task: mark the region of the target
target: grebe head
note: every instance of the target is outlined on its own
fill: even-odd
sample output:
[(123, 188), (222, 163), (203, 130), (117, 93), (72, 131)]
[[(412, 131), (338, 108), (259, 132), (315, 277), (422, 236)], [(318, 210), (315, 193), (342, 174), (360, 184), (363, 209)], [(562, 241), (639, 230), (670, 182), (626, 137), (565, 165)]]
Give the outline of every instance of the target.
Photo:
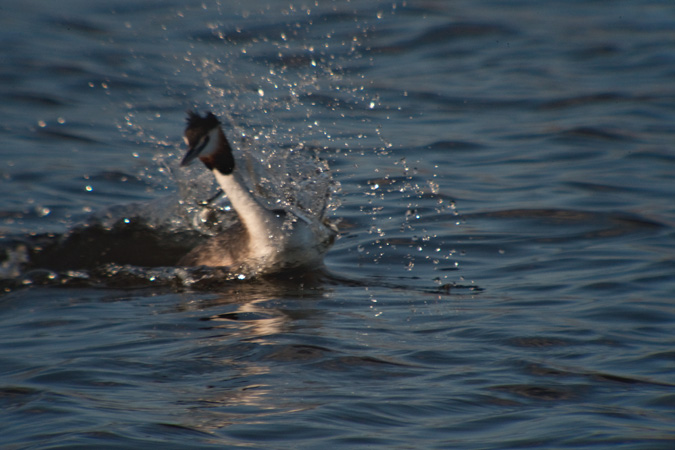
[(188, 150), (181, 163), (182, 166), (188, 165), (194, 158), (199, 158), (208, 168), (212, 170), (216, 169), (224, 174), (230, 174), (234, 169), (234, 160), (231, 149), (223, 132), (218, 119), (215, 115), (210, 112), (203, 117), (197, 113), (188, 111), (187, 126), (184, 133), (184, 140), (188, 146)]

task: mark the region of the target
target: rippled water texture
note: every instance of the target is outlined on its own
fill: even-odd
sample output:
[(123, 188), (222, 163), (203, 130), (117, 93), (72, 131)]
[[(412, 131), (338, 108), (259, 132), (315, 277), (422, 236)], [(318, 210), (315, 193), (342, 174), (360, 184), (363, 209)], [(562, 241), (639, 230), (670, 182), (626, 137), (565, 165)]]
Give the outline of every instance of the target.
[[(0, 181), (0, 444), (1, 448), (261, 448), (672, 449), (675, 445), (675, 181), (675, 9), (670, 1), (557, 1), (259, 2), (160, 2), (67, 0), (56, 2), (26, 1), (0, 7), (2, 134)], [(225, 202), (210, 210), (201, 203), (217, 192), (203, 167), (179, 168), (186, 109), (211, 110), (221, 116), (256, 192), (274, 203), (328, 213), (341, 232), (322, 269), (261, 279), (238, 280), (219, 269), (175, 267), (175, 262), (186, 251), (233, 219)]]

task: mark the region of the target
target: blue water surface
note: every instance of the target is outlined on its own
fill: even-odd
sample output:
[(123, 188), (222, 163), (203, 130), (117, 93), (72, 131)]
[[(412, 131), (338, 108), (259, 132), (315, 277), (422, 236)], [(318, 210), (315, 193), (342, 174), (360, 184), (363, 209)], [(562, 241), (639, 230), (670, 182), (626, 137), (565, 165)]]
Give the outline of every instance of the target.
[[(0, 6), (1, 161), (0, 166), (0, 439), (1, 448), (250, 448), (673, 449), (675, 442), (675, 9), (670, 1), (419, 1), (285, 2), (207, 0), (150, 2), (65, 0), (57, 2), (24, 1)], [(175, 268), (176, 255), (200, 239), (197, 204), (217, 191), (203, 167), (179, 169), (186, 109), (210, 110), (221, 116), (240, 157), (259, 169), (260, 184), (271, 197), (291, 191), (311, 194), (312, 171), (293, 155), (315, 154), (330, 166), (328, 214), (341, 231), (321, 270), (263, 279), (229, 280), (217, 270)]]

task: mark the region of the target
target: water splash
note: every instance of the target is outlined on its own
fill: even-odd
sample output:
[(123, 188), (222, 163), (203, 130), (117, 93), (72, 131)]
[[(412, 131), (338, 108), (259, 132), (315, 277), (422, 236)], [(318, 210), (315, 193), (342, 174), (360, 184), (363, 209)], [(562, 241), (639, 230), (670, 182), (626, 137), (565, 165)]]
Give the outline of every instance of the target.
[[(365, 192), (359, 194), (365, 204), (372, 205), (369, 215), (373, 225), (365, 228), (368, 240), (364, 254), (370, 256), (373, 245), (379, 247), (371, 263), (386, 260), (397, 230), (416, 247), (429, 245), (429, 233), (417, 231), (420, 200), (432, 196), (438, 199), (437, 213), (444, 211), (452, 201), (438, 193), (438, 186), (421, 179), (407, 163), (396, 156), (396, 144), (389, 141), (379, 122), (388, 118), (380, 110), (380, 98), (369, 94), (370, 82), (358, 74), (359, 66), (371, 64), (367, 49), (373, 22), (382, 18), (383, 11), (360, 10), (356, 7), (311, 6), (254, 12), (244, 10), (223, 12), (217, 2), (216, 7), (178, 11), (163, 17), (167, 32), (187, 33), (191, 38), (167, 49), (166, 60), (171, 62), (172, 70), (156, 74), (155, 80), (166, 85), (171, 104), (155, 99), (145, 102), (127, 102), (118, 127), (125, 137), (136, 144), (132, 156), (141, 163), (137, 175), (156, 191), (169, 194), (146, 204), (112, 208), (98, 213), (82, 227), (57, 239), (68, 243), (74, 234), (101, 228), (112, 236), (126, 231), (130, 223), (143, 225), (151, 235), (185, 243), (221, 232), (232, 224), (234, 215), (223, 195), (207, 203), (218, 192), (212, 176), (201, 167), (179, 168), (178, 164), (183, 150), (179, 139), (183, 126), (183, 111), (187, 109), (210, 110), (221, 117), (248, 186), (272, 208), (283, 208), (318, 221), (333, 214), (340, 204), (340, 184), (335, 181), (324, 158), (348, 160), (358, 169), (368, 169), (361, 156), (379, 156)], [(394, 226), (381, 204), (402, 199), (408, 203), (407, 213)], [(419, 267), (419, 252), (408, 252), (405, 262), (410, 272)], [(194, 28), (195, 18), (182, 22), (182, 16), (204, 14), (203, 27)], [(265, 26), (261, 28), (255, 16), (263, 13)], [(106, 260), (96, 264), (120, 264), (124, 261)], [(142, 62), (143, 52), (135, 51), (131, 55)], [(332, 26), (313, 27), (314, 23), (326, 21)]]

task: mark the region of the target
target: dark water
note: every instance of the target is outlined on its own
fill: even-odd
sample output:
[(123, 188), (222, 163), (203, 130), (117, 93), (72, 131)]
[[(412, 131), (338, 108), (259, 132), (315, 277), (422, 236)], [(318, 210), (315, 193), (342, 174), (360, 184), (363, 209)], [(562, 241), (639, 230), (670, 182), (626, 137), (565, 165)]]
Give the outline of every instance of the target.
[[(440, 2), (212, 2), (69, 1), (0, 5), (2, 146), (0, 215), (3, 253), (0, 305), (0, 441), (2, 448), (456, 448), (479, 449), (552, 448), (673, 449), (675, 443), (675, 9), (670, 1)], [(327, 161), (333, 174), (328, 216), (339, 222), (340, 238), (328, 254), (324, 271), (256, 280), (230, 280), (217, 270), (175, 268), (171, 262), (208, 232), (196, 203), (216, 192), (202, 168), (178, 170), (185, 109), (209, 109), (226, 118), (229, 134), (249, 142), (249, 158), (260, 167), (271, 166), (266, 187), (278, 193), (298, 186), (299, 165), (287, 161), (288, 149), (299, 145)]]

